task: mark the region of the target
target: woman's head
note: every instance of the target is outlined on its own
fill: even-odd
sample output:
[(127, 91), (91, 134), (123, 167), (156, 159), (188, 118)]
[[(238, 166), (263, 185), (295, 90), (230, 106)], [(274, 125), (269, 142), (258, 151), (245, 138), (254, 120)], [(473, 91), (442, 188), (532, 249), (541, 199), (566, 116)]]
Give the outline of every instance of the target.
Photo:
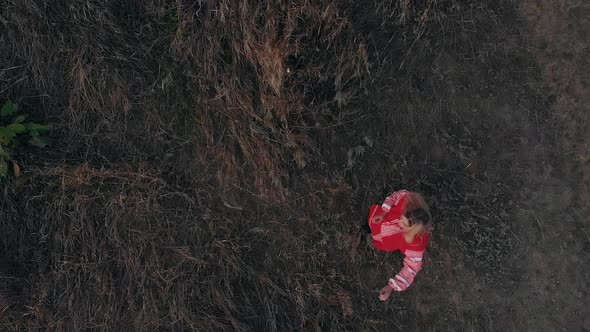
[(432, 219), (429, 208), (424, 199), (419, 193), (412, 192), (408, 195), (408, 199), (404, 213), (403, 223), (404, 223), (406, 241), (409, 243), (413, 242), (415, 236), (430, 232), (432, 229)]
[(406, 210), (404, 214), (408, 221), (410, 226), (420, 225), (423, 226), (429, 226), (431, 223), (431, 216), (427, 208), (417, 208), (410, 210)]

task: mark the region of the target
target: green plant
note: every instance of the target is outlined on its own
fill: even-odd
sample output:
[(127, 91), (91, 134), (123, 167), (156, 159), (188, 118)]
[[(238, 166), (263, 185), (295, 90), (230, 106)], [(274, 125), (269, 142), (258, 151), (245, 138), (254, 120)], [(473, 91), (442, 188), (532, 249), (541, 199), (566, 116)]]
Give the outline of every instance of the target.
[(26, 140), (30, 144), (39, 147), (44, 147), (50, 144), (50, 138), (46, 135), (50, 129), (48, 125), (39, 124), (31, 122), (25, 122), (28, 116), (27, 114), (18, 114), (19, 108), (17, 104), (13, 103), (9, 99), (0, 110), (0, 178), (6, 177), (10, 161), (13, 166), (13, 172), (17, 177), (20, 171), (18, 164), (12, 158), (12, 152), (21, 142)]

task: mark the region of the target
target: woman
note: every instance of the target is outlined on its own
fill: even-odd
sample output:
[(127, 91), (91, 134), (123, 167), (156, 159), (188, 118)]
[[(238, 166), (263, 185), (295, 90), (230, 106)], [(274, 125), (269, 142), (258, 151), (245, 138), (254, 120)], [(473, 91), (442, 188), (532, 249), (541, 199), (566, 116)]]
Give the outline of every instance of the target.
[(404, 291), (411, 285), (416, 275), (422, 268), (422, 262), (432, 228), (431, 217), (428, 206), (420, 194), (401, 189), (387, 197), (381, 206), (371, 205), (368, 222), (373, 238), (373, 245), (377, 250), (390, 251), (400, 250), (405, 256), (403, 268), (399, 273), (389, 280), (388, 284), (380, 291), (379, 298), (383, 301), (387, 300), (393, 291)]

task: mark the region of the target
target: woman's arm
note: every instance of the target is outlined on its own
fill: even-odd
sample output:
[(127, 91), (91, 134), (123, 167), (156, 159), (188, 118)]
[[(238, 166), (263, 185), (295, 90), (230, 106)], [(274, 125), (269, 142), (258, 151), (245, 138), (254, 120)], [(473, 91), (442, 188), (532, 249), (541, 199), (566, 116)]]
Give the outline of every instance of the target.
[(390, 209), (398, 204), (401, 199), (401, 198), (405, 197), (408, 192), (407, 190), (400, 190), (393, 193), (385, 199), (383, 203), (382, 204), (382, 208), (385, 212), (389, 212)]
[(384, 301), (387, 300), (393, 291), (404, 291), (412, 284), (417, 273), (421, 270), (423, 262), (422, 263), (425, 250), (420, 251), (406, 250), (405, 254), (404, 265), (401, 271), (393, 278), (389, 279), (388, 285), (381, 290), (379, 296), (380, 300)]
[(393, 278), (390, 279), (388, 285), (392, 287), (395, 291), (403, 291), (407, 289), (413, 282), (416, 275), (421, 269), (423, 264), (422, 260), (425, 252), (425, 250), (419, 251), (410, 250), (406, 250), (405, 254), (406, 256), (403, 263), (404, 265), (400, 272)]

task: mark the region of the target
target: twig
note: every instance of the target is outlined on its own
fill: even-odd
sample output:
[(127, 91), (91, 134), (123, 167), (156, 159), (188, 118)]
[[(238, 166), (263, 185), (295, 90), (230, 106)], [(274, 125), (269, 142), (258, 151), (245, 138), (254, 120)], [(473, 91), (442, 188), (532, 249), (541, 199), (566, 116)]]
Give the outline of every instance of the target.
[(376, 168), (373, 172), (373, 173), (367, 184), (367, 186), (364, 194), (362, 206), (364, 208), (366, 202), (367, 194), (368, 191), (372, 181), (373, 181), (373, 179), (377, 170)]
[(545, 238), (544, 233), (541, 225), (539, 220), (535, 214), (534, 216), (536, 220), (542, 235), (543, 241)]
[(0, 90), (0, 94), (5, 92), (6, 91), (19, 83), (28, 78), (28, 75), (27, 75), (18, 79), (13, 83), (1, 91)]

